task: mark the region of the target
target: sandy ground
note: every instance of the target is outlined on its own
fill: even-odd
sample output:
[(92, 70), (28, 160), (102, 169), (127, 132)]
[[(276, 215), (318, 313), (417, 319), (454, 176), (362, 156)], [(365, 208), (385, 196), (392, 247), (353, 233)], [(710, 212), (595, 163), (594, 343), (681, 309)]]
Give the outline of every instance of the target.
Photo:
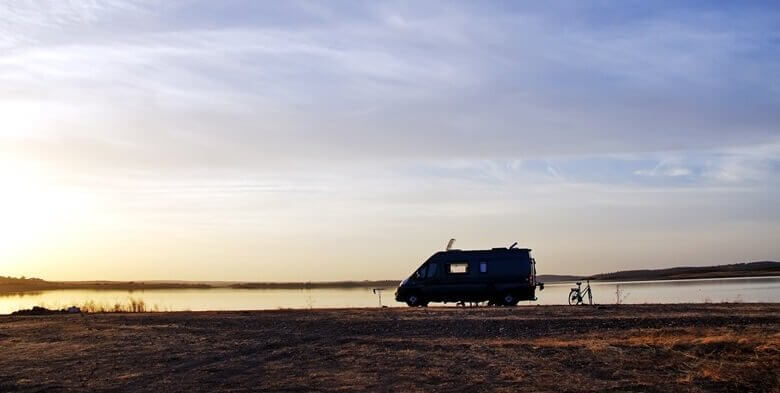
[(534, 306), (511, 308), (466, 308), (309, 310), (238, 312), (21, 316), (0, 316), (0, 391), (26, 392), (93, 391), (193, 392), (308, 391), (457, 391), (634, 392), (780, 392), (780, 304), (715, 304), (711, 305), (654, 305), (586, 307)]

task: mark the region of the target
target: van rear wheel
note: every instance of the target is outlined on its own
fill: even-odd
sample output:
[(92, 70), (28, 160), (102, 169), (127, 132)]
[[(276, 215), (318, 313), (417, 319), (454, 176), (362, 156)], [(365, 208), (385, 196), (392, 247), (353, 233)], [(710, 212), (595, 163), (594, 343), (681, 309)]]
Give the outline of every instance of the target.
[(519, 303), (519, 299), (512, 294), (510, 293), (506, 293), (501, 299), (502, 305), (507, 306), (515, 306)]

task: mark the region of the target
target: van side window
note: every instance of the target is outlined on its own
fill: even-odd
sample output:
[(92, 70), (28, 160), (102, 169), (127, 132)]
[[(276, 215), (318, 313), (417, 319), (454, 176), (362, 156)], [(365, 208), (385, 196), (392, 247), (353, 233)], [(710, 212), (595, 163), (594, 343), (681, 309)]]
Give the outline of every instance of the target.
[(468, 263), (464, 262), (461, 262), (457, 263), (452, 263), (448, 265), (449, 271), (449, 273), (454, 274), (464, 274), (468, 273)]
[(487, 262), (481, 262), (480, 265), (480, 273), (487, 273)]
[(437, 272), (437, 264), (435, 263), (430, 263), (428, 267), (427, 278), (434, 278)]

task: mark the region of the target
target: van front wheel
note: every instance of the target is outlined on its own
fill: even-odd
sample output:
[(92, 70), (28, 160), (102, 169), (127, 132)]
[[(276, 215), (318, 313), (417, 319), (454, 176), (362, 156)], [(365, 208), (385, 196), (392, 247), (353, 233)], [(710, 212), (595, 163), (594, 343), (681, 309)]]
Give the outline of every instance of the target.
[(407, 305), (411, 307), (418, 307), (422, 306), (423, 307), (427, 306), (428, 302), (423, 300), (417, 295), (413, 294), (408, 297), (406, 301)]

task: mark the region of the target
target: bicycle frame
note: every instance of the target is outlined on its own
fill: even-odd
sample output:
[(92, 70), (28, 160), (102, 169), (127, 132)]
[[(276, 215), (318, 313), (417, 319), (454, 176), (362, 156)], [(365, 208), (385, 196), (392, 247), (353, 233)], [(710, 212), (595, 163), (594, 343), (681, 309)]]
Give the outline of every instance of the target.
[(588, 280), (587, 284), (584, 290), (581, 286), (581, 282), (577, 282), (577, 288), (572, 288), (570, 295), (571, 299), (570, 300), (574, 300), (572, 294), (572, 293), (576, 294), (577, 305), (584, 303), (584, 297), (587, 293), (589, 304), (593, 305), (592, 298), (592, 291)]

